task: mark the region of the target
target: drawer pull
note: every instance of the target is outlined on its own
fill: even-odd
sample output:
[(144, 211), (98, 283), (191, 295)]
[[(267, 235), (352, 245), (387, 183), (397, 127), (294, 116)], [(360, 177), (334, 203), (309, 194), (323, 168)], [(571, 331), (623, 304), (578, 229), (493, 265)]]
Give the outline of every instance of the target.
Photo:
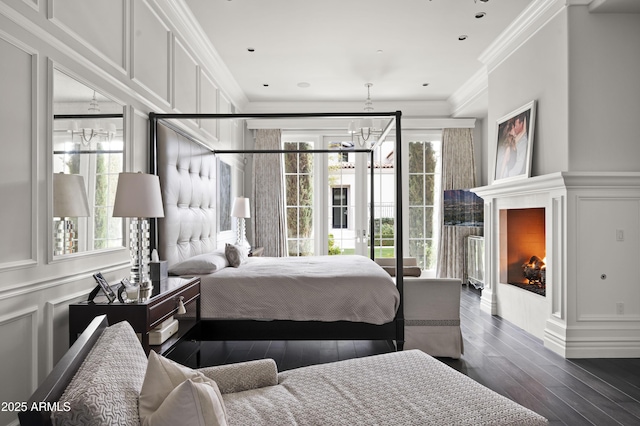
[(177, 302), (177, 306), (178, 310), (177, 309), (177, 314), (184, 314), (186, 313), (186, 309), (183, 302), (184, 298), (184, 296), (179, 296), (179, 298), (176, 298)]

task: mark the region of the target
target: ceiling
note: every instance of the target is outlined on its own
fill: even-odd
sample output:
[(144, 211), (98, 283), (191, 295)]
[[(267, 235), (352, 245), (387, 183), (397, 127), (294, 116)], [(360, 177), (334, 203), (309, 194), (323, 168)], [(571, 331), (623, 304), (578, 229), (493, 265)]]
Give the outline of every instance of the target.
[[(365, 101), (367, 94), (365, 83), (372, 82), (371, 99), (375, 101), (445, 101), (483, 66), (478, 57), (533, 0), (320, 0), (184, 0), (190, 9), (222, 60), (234, 77), (249, 102), (280, 102)], [(485, 15), (479, 19), (475, 16), (482, 11)], [(461, 35), (467, 35), (466, 40), (458, 40)]]

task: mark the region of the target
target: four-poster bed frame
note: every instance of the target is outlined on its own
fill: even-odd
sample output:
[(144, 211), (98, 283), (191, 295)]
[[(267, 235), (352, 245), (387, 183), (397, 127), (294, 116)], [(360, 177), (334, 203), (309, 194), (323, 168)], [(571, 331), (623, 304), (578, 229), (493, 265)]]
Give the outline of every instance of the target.
[[(400, 296), (397, 312), (393, 321), (382, 325), (345, 321), (326, 322), (318, 321), (300, 321), (278, 320), (266, 321), (244, 320), (223, 320), (203, 319), (199, 326), (200, 340), (394, 340), (398, 350), (402, 350), (404, 343), (403, 285), (402, 205), (401, 153), (401, 111), (391, 112), (330, 113), (301, 113), (213, 114), (149, 113), (150, 129), (150, 172), (158, 175), (158, 123), (162, 123), (183, 136), (201, 145), (197, 138), (171, 124), (166, 120), (203, 119), (305, 119), (318, 118), (334, 118), (355, 119), (365, 117), (388, 118), (390, 119), (376, 144), (369, 148), (352, 149), (276, 150), (219, 150), (209, 147), (204, 147), (213, 154), (263, 154), (306, 153), (331, 153), (352, 152), (369, 153), (371, 165), (370, 235), (374, 236), (374, 159), (373, 155), (375, 147), (395, 128), (395, 136), (394, 169), (396, 174), (395, 185), (395, 220), (396, 286)], [(157, 223), (154, 219), (151, 224), (151, 241), (152, 249), (158, 247), (158, 228)], [(373, 261), (375, 255), (374, 246), (372, 243), (370, 256)]]

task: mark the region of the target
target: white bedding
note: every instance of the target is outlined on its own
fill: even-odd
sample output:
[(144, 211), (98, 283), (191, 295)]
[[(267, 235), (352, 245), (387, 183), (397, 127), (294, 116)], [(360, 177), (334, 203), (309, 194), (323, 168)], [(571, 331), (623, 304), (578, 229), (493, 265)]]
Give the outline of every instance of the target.
[(314, 321), (346, 321), (382, 324), (393, 321), (399, 302), (399, 294), (391, 277), (378, 265), (367, 257), (353, 255), (349, 256), (325, 256), (274, 258), (268, 257), (252, 257), (238, 268), (229, 267), (201, 277), (202, 319), (248, 319)]

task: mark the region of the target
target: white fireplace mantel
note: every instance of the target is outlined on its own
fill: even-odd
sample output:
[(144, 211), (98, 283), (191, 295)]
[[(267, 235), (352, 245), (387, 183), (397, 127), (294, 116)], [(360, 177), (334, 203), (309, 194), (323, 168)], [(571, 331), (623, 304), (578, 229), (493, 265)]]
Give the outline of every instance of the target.
[[(559, 172), (525, 179), (500, 181), (488, 186), (471, 189), (485, 202), (485, 286), (482, 292), (482, 308), (494, 315), (499, 315), (544, 341), (545, 346), (567, 358), (602, 357), (640, 357), (640, 275), (637, 271), (640, 260), (640, 172)], [(505, 283), (500, 283), (500, 210), (523, 208), (545, 208), (546, 267), (546, 296), (541, 296)]]

